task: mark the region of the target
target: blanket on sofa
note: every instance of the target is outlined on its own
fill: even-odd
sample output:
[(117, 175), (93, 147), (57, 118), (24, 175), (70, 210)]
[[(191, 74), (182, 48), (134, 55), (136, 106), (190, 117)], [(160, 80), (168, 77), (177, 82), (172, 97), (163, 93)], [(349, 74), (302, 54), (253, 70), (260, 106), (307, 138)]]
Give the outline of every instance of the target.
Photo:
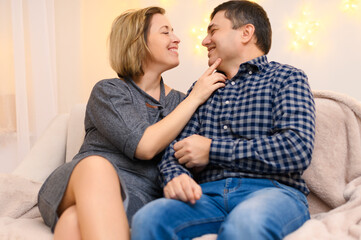
[(4, 240), (23, 239), (30, 239), (49, 240), (53, 238), (49, 228), (42, 221), (37, 205), (37, 194), (42, 184), (13, 174), (0, 174), (0, 239)]
[(338, 239), (342, 240), (361, 239), (361, 103), (345, 95), (326, 91), (319, 92), (315, 91), (314, 95), (316, 102), (316, 132), (315, 147), (311, 165), (305, 172), (303, 176), (306, 181), (311, 193), (309, 197), (309, 202), (311, 209), (312, 219), (306, 222), (300, 229), (286, 237), (286, 240), (302, 240), (306, 239), (329, 240)]
[[(327, 239), (336, 240), (361, 239), (361, 103), (345, 95), (327, 91), (314, 91), (316, 106), (316, 137), (312, 163), (305, 173), (304, 177), (311, 191), (309, 198), (310, 210), (313, 218), (308, 221), (297, 231), (286, 237), (286, 240), (316, 239), (320, 240)], [(12, 174), (0, 174), (0, 239), (53, 239), (50, 230), (43, 223), (36, 205), (37, 199), (37, 194), (41, 184)], [(216, 235), (212, 234), (196, 239), (216, 239)]]

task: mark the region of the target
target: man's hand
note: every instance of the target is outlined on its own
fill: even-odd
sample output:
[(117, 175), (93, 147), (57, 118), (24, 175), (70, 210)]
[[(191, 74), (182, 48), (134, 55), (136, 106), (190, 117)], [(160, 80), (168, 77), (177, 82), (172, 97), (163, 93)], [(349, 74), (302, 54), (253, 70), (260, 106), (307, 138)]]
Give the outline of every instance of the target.
[(198, 135), (192, 135), (178, 142), (174, 146), (175, 153), (174, 155), (178, 160), (179, 163), (186, 166), (188, 168), (204, 168), (209, 162), (209, 153), (212, 140), (208, 138)]
[(202, 194), (202, 190), (199, 184), (198, 184), (190, 177), (186, 174), (182, 174), (174, 178), (169, 182), (167, 184), (163, 189), (165, 197), (167, 198), (180, 200), (184, 202), (189, 202), (194, 205), (196, 201), (199, 200)]

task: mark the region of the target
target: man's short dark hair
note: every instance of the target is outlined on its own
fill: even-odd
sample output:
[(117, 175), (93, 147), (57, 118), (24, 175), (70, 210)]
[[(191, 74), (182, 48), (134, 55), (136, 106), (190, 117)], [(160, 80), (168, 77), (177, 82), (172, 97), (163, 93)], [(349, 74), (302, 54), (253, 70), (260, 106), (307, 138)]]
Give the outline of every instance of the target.
[(256, 45), (266, 54), (268, 53), (271, 47), (272, 37), (272, 31), (270, 22), (266, 12), (259, 4), (245, 0), (231, 0), (233, 1), (228, 1), (221, 4), (214, 9), (211, 15), (211, 20), (215, 16), (217, 12), (221, 11), (225, 11), (225, 17), (231, 21), (233, 25), (233, 29), (237, 29), (247, 24), (252, 24), (255, 28), (255, 33), (257, 40)]

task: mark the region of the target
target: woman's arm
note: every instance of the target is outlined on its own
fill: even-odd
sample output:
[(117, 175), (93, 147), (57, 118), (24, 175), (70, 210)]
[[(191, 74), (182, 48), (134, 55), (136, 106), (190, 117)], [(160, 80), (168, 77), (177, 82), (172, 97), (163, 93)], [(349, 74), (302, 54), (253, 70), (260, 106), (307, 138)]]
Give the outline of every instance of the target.
[(214, 91), (219, 88), (225, 86), (225, 81), (226, 77), (220, 73), (214, 72), (222, 60), (218, 59), (213, 65), (209, 67), (196, 83), (188, 96), (168, 115), (160, 121), (148, 127), (145, 131), (140, 141), (139, 142), (135, 152), (135, 157), (144, 160), (149, 160), (166, 148), (170, 143), (171, 141), (175, 139), (187, 123), (198, 107), (205, 102)]

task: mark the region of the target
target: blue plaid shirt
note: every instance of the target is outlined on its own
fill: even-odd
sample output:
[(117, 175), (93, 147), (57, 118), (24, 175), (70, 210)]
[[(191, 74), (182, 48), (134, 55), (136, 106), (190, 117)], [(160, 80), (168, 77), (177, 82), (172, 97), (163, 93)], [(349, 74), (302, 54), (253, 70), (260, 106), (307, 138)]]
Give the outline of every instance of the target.
[[(268, 61), (266, 56), (262, 56), (241, 64), (237, 74), (231, 79), (227, 81), (225, 87), (219, 89), (201, 106), (197, 110), (176, 140), (171, 143), (159, 164), (160, 178), (163, 187), (175, 177), (183, 173), (187, 174), (195, 179), (199, 183), (214, 181), (230, 177), (263, 178), (272, 179), (300, 190), (307, 195), (309, 191), (301, 175), (310, 163), (314, 145), (315, 125), (315, 110), (313, 97), (306, 76), (304, 72), (291, 66)], [(193, 175), (192, 170), (180, 165), (174, 155), (173, 147), (176, 142), (193, 134), (197, 134), (212, 139), (209, 155), (209, 163), (205, 169), (199, 173)]]

